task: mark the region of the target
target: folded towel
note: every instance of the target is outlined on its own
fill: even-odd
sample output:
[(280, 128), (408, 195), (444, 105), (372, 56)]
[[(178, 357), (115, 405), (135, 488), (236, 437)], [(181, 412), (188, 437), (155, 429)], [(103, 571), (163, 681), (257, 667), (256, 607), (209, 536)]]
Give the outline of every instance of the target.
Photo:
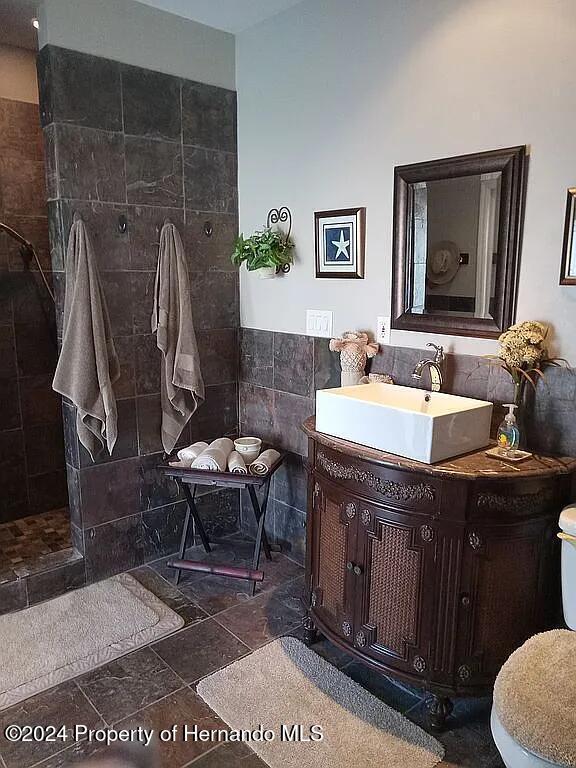
[(193, 323), (188, 274), (181, 238), (174, 225), (166, 221), (161, 231), (158, 262), (154, 293), (154, 305), (152, 317), (152, 332), (157, 334), (157, 345), (163, 356), (161, 367), (162, 442), (165, 452), (171, 453), (184, 427), (199, 405), (203, 402), (205, 393), (200, 368), (199, 357)]
[(209, 447), (208, 443), (200, 441), (178, 451), (177, 455), (179, 460), (191, 467), (192, 462), (205, 450)]
[(169, 466), (174, 468), (189, 469), (191, 468), (191, 462), (183, 461), (179, 460), (177, 461), (170, 461), (168, 462)]
[(225, 453), (217, 448), (208, 447), (201, 455), (195, 459), (191, 465), (193, 469), (199, 469), (204, 470), (225, 472), (227, 468), (227, 457)]
[(268, 449), (261, 453), (256, 460), (251, 463), (249, 469), (250, 473), (254, 475), (261, 476), (268, 474), (272, 466), (280, 457), (280, 453), (273, 449)]
[(245, 462), (240, 453), (236, 451), (232, 451), (228, 457), (227, 467), (229, 472), (241, 474), (247, 474), (248, 470), (247, 470)]
[(76, 407), (76, 427), (79, 439), (94, 460), (105, 444), (111, 455), (117, 438), (117, 409), (112, 384), (120, 377), (120, 368), (114, 345), (108, 312), (98, 273), (95, 255), (84, 222), (75, 214), (68, 241), (66, 260), (66, 287), (64, 307), (64, 330), (62, 346), (52, 386), (54, 390), (72, 401)]
[(209, 448), (217, 448), (225, 453), (227, 458), (234, 449), (234, 443), (231, 439), (226, 437), (222, 437), (215, 440), (210, 444)]
[(192, 468), (205, 470), (225, 472), (227, 468), (227, 460), (234, 447), (233, 441), (228, 438), (219, 438), (211, 443), (192, 463)]

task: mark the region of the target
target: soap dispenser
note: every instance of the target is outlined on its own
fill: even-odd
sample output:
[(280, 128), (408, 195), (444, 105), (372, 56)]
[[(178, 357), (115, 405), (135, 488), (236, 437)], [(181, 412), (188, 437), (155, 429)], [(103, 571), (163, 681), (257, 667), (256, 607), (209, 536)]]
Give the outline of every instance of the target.
[(499, 428), (497, 435), (497, 443), (501, 453), (505, 456), (513, 457), (519, 447), (520, 433), (514, 412), (517, 407), (515, 404), (503, 404), (509, 410)]

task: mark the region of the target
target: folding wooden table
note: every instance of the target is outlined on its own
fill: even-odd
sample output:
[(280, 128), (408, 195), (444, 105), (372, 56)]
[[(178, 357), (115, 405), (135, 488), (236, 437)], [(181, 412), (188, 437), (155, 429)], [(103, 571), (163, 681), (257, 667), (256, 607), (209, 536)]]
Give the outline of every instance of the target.
[[(284, 461), (285, 457), (282, 453), (265, 476), (226, 472), (221, 472), (173, 467), (168, 464), (159, 465), (160, 472), (167, 477), (174, 479), (183, 491), (187, 504), (187, 508), (180, 546), (178, 558), (167, 562), (168, 567), (176, 569), (175, 584), (179, 583), (183, 570), (196, 571), (252, 581), (252, 594), (254, 594), (257, 582), (263, 581), (264, 573), (259, 568), (261, 550), (263, 547), (266, 559), (271, 560), (271, 550), (265, 529), (265, 524), (271, 478)], [(209, 562), (185, 560), (185, 554), (190, 526), (192, 521), (206, 552), (211, 552), (210, 542), (196, 505), (197, 485), (217, 486), (221, 488), (231, 488), (246, 489), (249, 495), (257, 524), (257, 530), (252, 559), (251, 568), (246, 568)], [(260, 503), (257, 494), (258, 489), (263, 489), (263, 497)]]

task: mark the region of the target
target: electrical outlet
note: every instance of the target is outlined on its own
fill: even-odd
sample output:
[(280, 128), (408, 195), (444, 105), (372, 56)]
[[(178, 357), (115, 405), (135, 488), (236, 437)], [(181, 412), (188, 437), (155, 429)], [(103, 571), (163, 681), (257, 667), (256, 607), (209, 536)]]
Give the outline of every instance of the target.
[(377, 316), (377, 323), (376, 342), (382, 344), (389, 345), (391, 340), (391, 320), (390, 316)]
[(324, 310), (306, 310), (306, 334), (311, 336), (320, 337), (331, 338), (333, 334), (333, 312)]

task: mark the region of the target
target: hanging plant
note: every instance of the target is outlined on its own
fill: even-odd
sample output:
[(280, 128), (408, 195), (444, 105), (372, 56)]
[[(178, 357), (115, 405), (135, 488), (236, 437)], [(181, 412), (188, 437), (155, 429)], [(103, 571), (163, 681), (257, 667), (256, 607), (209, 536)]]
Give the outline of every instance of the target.
[(285, 266), (293, 263), (292, 249), (295, 245), (281, 233), (270, 228), (266, 228), (255, 232), (251, 237), (245, 238), (242, 234), (237, 238), (234, 251), (231, 258), (233, 265), (240, 267), (244, 262), (249, 271), (267, 270), (259, 276), (272, 277)]

